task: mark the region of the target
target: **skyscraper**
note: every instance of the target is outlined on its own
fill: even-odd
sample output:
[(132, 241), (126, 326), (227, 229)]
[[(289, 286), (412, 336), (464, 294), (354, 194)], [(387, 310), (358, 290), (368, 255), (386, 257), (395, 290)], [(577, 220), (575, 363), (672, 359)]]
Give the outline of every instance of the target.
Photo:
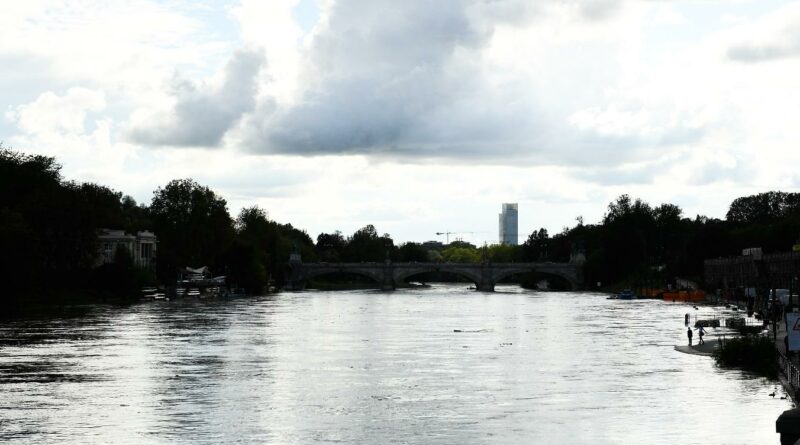
[(499, 214), (499, 240), (501, 244), (514, 245), (518, 244), (518, 203), (504, 203), (502, 206), (502, 213)]

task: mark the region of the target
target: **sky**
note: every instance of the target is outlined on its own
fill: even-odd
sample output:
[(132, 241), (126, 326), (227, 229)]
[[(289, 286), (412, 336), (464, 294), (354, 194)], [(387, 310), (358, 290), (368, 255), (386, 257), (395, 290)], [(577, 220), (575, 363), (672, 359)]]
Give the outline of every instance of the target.
[(666, 202), (679, 205), (687, 218), (699, 215), (723, 218), (733, 198), (772, 190), (797, 191), (800, 187), (800, 2), (761, 0), (435, 0), (89, 1), (75, 0), (31, 0), (0, 5), (0, 142), (15, 150), (58, 157), (66, 179), (107, 185), (144, 203), (172, 179), (193, 178), (226, 199), (233, 218), (244, 207), (259, 205), (276, 221), (304, 229), (312, 236), (339, 230), (347, 235), (369, 223), (398, 242), (446, 239), (439, 231), (479, 244), (498, 242), (498, 215), (504, 202), (519, 202), (520, 243), (538, 227), (556, 234), (582, 217), (587, 224), (601, 221), (609, 203), (625, 193), (655, 205)]

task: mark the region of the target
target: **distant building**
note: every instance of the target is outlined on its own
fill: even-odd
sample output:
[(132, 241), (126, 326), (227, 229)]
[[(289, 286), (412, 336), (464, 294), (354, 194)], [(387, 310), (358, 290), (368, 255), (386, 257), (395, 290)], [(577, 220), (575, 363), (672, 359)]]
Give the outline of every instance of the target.
[(518, 245), (518, 203), (504, 203), (502, 206), (502, 213), (499, 214), (499, 241), (501, 244), (512, 245)]
[(135, 265), (139, 267), (148, 268), (154, 268), (155, 264), (157, 239), (154, 233), (147, 231), (141, 231), (134, 235), (127, 233), (123, 230), (103, 229), (98, 229), (98, 246), (99, 250), (95, 265), (99, 266), (103, 264), (113, 263), (117, 249), (121, 246), (127, 249)]
[(429, 251), (434, 250), (439, 251), (437, 250), (441, 250), (444, 248), (444, 244), (442, 242), (438, 241), (427, 241), (421, 244), (422, 248)]

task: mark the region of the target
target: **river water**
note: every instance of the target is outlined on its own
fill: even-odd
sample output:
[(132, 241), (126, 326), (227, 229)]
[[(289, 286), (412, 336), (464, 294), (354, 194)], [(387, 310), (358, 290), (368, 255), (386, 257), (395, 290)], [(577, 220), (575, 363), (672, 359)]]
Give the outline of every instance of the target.
[(774, 420), (790, 405), (778, 383), (733, 371), (716, 369), (711, 358), (679, 353), (672, 346), (684, 342), (684, 313), (709, 314), (715, 309), (654, 301), (615, 301), (598, 294), (535, 292), (500, 286), (494, 294), (469, 291), (462, 285), (436, 285), (431, 288), (382, 293), (377, 291), (299, 292), (232, 300), (188, 300), (137, 304), (125, 307), (89, 306), (72, 313), (4, 321), (0, 327), (0, 442), (63, 443), (379, 443), (714, 444), (778, 444)]

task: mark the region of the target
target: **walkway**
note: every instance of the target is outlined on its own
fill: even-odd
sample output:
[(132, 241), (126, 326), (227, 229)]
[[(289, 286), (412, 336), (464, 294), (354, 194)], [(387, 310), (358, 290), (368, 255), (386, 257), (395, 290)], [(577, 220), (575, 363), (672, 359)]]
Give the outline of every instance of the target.
[(704, 344), (700, 345), (695, 342), (692, 346), (684, 345), (677, 345), (674, 347), (677, 351), (689, 354), (704, 356), (713, 356), (713, 351), (717, 346), (719, 344), (719, 340), (707, 340)]

